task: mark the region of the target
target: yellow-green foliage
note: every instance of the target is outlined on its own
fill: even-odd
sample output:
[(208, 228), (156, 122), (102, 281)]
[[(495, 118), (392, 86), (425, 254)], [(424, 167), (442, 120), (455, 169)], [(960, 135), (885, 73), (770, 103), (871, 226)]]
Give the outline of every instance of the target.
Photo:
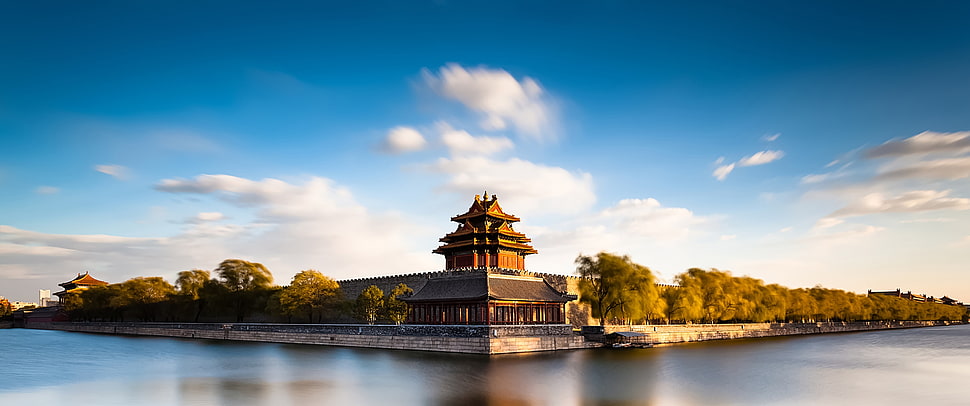
[(708, 323), (725, 322), (785, 322), (884, 320), (960, 320), (966, 317), (965, 307), (932, 303), (920, 303), (900, 298), (876, 295), (870, 297), (840, 290), (820, 287), (791, 289), (775, 284), (765, 285), (763, 281), (745, 276), (737, 277), (726, 271), (693, 268), (674, 277), (678, 286), (655, 286), (653, 275), (647, 267), (633, 263), (628, 257), (602, 253), (594, 257), (580, 256), (576, 259), (578, 273), (583, 279), (580, 283), (580, 301), (589, 304), (594, 317), (600, 318), (601, 323), (610, 322), (638, 323), (643, 321)]
[(580, 283), (580, 300), (591, 306), (593, 316), (599, 318), (602, 324), (608, 319), (618, 319), (628, 322), (635, 323), (658, 317), (663, 314), (666, 303), (661, 300), (654, 278), (649, 268), (632, 262), (628, 256), (618, 256), (607, 253), (599, 253), (594, 257), (580, 256), (576, 259), (577, 271), (584, 279)]
[(309, 322), (313, 322), (315, 311), (319, 322), (322, 318), (327, 307), (335, 307), (341, 295), (338, 283), (332, 279), (315, 270), (304, 270), (295, 275), (290, 285), (284, 288), (279, 296), (282, 313), (290, 316), (305, 312)]
[(818, 286), (810, 289), (790, 289), (776, 284), (766, 285), (760, 280), (748, 277), (736, 277), (725, 271), (693, 268), (675, 277), (679, 287), (667, 287), (663, 289), (662, 296), (667, 304), (666, 320), (674, 322), (716, 322), (727, 321), (750, 322), (791, 321), (801, 322), (816, 321), (901, 320), (959, 320), (965, 317), (965, 307), (932, 303), (921, 303), (900, 298), (876, 295), (871, 296), (861, 295), (836, 289), (829, 289)]

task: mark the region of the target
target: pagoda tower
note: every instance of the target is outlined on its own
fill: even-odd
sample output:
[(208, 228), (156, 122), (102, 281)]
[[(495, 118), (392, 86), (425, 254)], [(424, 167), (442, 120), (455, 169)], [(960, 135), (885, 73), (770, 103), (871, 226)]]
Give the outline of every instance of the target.
[(521, 220), (503, 211), (495, 194), (489, 198), (487, 191), (482, 195), (476, 195), (472, 204), (466, 213), (452, 217), (451, 220), (460, 224), (455, 231), (446, 235), (438, 241), (445, 243), (432, 251), (445, 257), (447, 270), (470, 268), (499, 268), (519, 270), (525, 270), (525, 256), (538, 253), (529, 243), (531, 239), (513, 229), (512, 224)]

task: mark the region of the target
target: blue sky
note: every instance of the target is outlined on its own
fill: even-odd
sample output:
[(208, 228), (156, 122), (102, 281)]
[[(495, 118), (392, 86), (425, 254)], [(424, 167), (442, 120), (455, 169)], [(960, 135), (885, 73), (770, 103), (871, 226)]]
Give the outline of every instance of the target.
[(455, 2), (259, 3), (187, 2), (11, 3), (0, 7), (0, 194), (0, 294), (15, 300), (35, 300), (37, 293), (84, 271), (114, 283), (138, 276), (173, 276), (182, 269), (212, 269), (224, 258), (241, 258), (265, 263), (283, 285), (299, 270), (316, 269), (337, 278), (439, 270), (444, 260), (430, 252), (453, 226), (448, 221), (485, 188), (523, 221), (516, 227), (531, 237), (540, 253), (527, 259), (529, 269), (544, 272), (572, 274), (574, 257), (605, 250), (628, 255), (668, 280), (690, 267), (717, 268), (793, 287), (825, 286), (855, 291), (898, 288), (970, 301), (970, 181), (970, 57), (969, 6), (963, 2), (663, 3), (636, 2)]

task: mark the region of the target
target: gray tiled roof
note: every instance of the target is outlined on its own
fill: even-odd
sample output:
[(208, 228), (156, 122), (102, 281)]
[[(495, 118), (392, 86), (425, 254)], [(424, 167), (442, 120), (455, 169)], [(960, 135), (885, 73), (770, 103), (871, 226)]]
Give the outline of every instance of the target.
[(447, 277), (430, 279), (424, 287), (409, 298), (403, 299), (409, 302), (482, 300), (487, 299), (550, 302), (568, 302), (575, 297), (564, 296), (551, 287), (541, 278), (525, 277), (513, 277), (491, 274), (480, 274), (475, 276), (459, 277)]

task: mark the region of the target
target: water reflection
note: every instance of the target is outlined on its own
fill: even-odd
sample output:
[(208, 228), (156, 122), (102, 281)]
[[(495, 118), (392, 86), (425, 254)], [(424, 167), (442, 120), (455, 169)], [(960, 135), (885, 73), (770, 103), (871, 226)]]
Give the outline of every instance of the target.
[(0, 330), (0, 337), (13, 351), (0, 352), (0, 405), (59, 403), (82, 405), (357, 405), (380, 404), (409, 405), (603, 405), (788, 404), (908, 402), (950, 404), (963, 403), (962, 386), (970, 377), (970, 325), (939, 328), (704, 343), (639, 350), (594, 350), (516, 355), (486, 356), (274, 344), (126, 337), (26, 330)]

